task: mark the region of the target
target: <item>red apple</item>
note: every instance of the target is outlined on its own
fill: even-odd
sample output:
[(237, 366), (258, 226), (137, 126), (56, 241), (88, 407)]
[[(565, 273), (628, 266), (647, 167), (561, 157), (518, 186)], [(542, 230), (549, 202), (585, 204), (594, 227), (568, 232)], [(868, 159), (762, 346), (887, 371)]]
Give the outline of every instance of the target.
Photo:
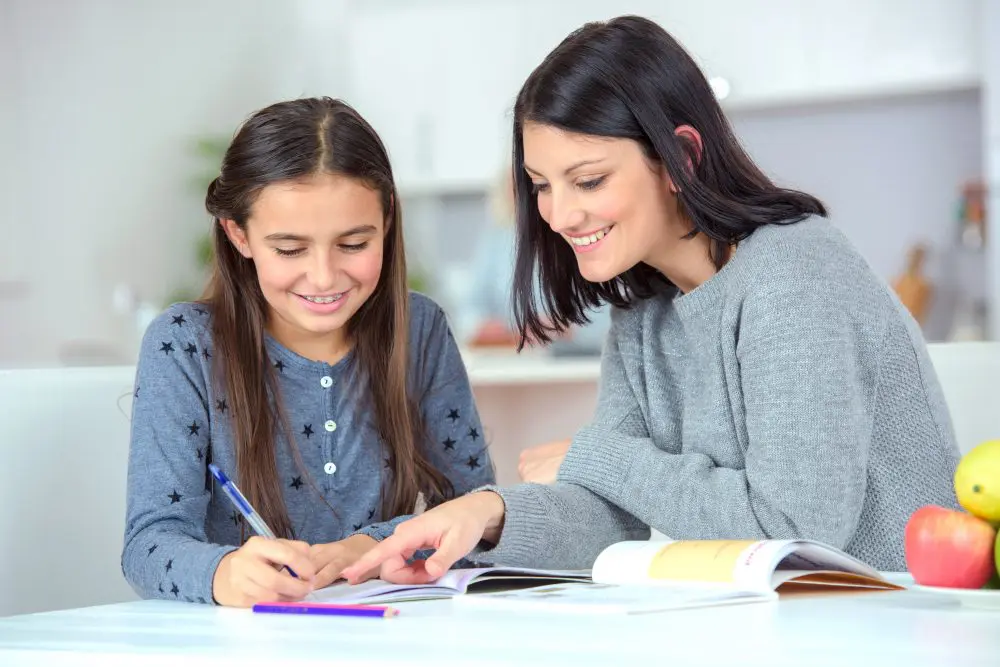
[(910, 518), (905, 529), (905, 552), (908, 569), (917, 584), (930, 586), (977, 589), (985, 585), (994, 573), (994, 542), (997, 532), (989, 523), (970, 514), (937, 506), (928, 505), (920, 508)]

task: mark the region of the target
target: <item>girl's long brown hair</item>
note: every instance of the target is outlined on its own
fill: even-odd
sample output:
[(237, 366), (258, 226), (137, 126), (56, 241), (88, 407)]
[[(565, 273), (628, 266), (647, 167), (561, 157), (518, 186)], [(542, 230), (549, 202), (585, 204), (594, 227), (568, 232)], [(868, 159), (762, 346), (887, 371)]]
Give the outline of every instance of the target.
[(269, 309), (258, 283), (253, 260), (244, 257), (229, 241), (219, 221), (229, 219), (246, 231), (253, 204), (262, 189), (270, 184), (304, 179), (322, 172), (356, 178), (379, 192), (386, 223), (381, 277), (372, 295), (346, 325), (353, 348), (352, 391), (366, 398), (361, 409), (371, 409), (377, 431), (387, 448), (392, 485), (383, 484), (382, 515), (390, 517), (413, 512), (419, 493), (431, 504), (451, 496), (454, 491), (446, 478), (429, 463), (422, 448), (427, 430), (408, 382), (409, 299), (400, 206), (387, 153), (375, 130), (347, 103), (329, 98), (309, 98), (277, 103), (258, 111), (241, 126), (224, 156), (220, 175), (209, 185), (205, 206), (214, 219), (214, 266), (204, 301), (213, 312), (213, 371), (230, 407), (239, 484), (246, 497), (279, 536), (294, 537), (278, 478), (276, 452), (279, 433), (283, 435), (300, 469), (303, 464), (282, 408), (278, 383), (264, 343)]

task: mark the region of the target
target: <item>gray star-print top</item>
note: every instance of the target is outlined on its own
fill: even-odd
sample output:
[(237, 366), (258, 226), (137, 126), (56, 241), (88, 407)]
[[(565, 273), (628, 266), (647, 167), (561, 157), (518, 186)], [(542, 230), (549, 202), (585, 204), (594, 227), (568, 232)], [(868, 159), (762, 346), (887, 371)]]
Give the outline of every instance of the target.
[[(206, 306), (193, 303), (175, 304), (153, 321), (144, 335), (136, 371), (127, 488), (127, 513), (121, 569), (139, 595), (210, 603), (214, 573), (221, 558), (253, 533), (206, 469), (212, 461), (239, 485), (226, 395), (210, 378), (212, 361), (211, 314)], [(282, 434), (277, 438), (277, 468), (296, 539), (314, 544), (336, 541), (359, 532), (383, 540), (405, 517), (381, 516), (381, 489), (388, 483), (387, 448), (376, 432), (369, 413), (349, 384), (351, 354), (333, 366), (301, 357), (268, 337), (267, 350), (279, 380), (281, 395), (305, 469), (300, 471)], [(496, 480), (465, 368), (442, 309), (427, 296), (410, 294), (410, 382), (427, 425), (426, 456), (452, 483), (457, 496)]]

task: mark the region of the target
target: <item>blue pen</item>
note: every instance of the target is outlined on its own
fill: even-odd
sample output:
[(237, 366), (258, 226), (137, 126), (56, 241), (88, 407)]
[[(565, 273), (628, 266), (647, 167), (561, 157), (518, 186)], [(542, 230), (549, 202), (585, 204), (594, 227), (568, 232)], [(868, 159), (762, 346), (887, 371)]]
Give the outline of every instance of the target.
[[(231, 480), (214, 464), (209, 464), (208, 467), (212, 475), (216, 479), (232, 502), (244, 517), (253, 530), (259, 535), (271, 539), (277, 539), (276, 536)], [(290, 567), (284, 566), (293, 577), (298, 578), (298, 576)]]

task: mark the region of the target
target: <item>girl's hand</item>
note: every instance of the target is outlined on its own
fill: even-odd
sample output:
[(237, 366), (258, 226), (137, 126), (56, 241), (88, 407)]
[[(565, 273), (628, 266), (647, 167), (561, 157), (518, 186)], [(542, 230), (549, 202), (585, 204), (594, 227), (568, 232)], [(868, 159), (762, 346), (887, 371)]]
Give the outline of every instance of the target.
[[(362, 581), (366, 573), (375, 568), (380, 568), (381, 578), (387, 581), (406, 584), (431, 582), (443, 575), (455, 562), (468, 554), (484, 539), (496, 543), (502, 530), (504, 511), (503, 499), (497, 494), (492, 492), (478, 492), (447, 502), (397, 526), (394, 533), (364, 555), (353, 565), (341, 573), (352, 584)], [(416, 551), (433, 548), (436, 552), (425, 561), (406, 562)]]
[[(324, 588), (340, 578), (344, 569), (358, 561), (361, 557), (377, 545), (377, 541), (366, 535), (357, 534), (336, 542), (314, 545), (310, 549), (310, 557), (317, 573), (314, 583), (316, 589)], [(378, 570), (374, 568), (359, 576), (358, 583), (370, 579), (378, 574)]]
[(560, 467), (571, 444), (571, 438), (552, 442), (527, 449), (521, 452), (519, 461), (518, 470), (521, 479), (525, 482), (533, 482), (541, 484), (551, 484), (555, 482)]
[[(247, 608), (261, 601), (299, 601), (313, 591), (312, 581), (315, 577), (316, 570), (309, 556), (309, 545), (303, 542), (280, 539), (276, 540), (253, 536), (239, 549), (226, 555), (220, 562), (213, 579), (213, 597), (219, 605)], [(294, 571), (299, 578), (293, 577), (285, 567)]]

